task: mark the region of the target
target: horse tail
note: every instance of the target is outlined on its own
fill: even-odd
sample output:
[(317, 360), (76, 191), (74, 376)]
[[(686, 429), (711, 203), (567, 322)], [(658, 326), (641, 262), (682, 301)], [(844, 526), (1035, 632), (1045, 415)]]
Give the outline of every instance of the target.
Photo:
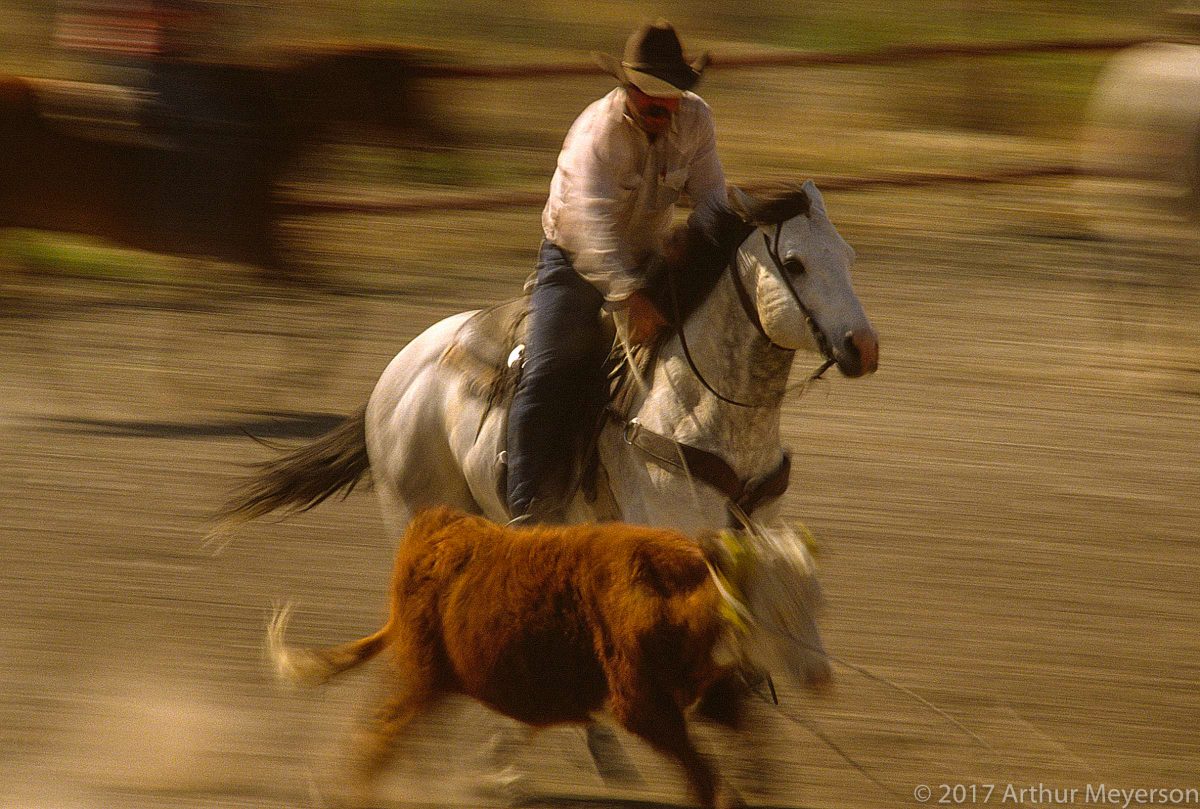
[(365, 404), (340, 424), (310, 443), (274, 458), (254, 465), (257, 471), (234, 490), (229, 500), (215, 517), (218, 521), (217, 535), (225, 534), (240, 525), (284, 508), (288, 514), (310, 510), (337, 493), (347, 497), (370, 468), (365, 439)]
[(312, 649), (292, 647), (285, 644), (285, 634), (291, 611), (291, 607), (286, 605), (275, 609), (267, 634), (267, 651), (279, 679), (291, 685), (304, 686), (320, 685), (341, 674), (364, 663), (382, 651), (390, 642), (391, 618), (376, 632), (363, 638), (342, 645)]

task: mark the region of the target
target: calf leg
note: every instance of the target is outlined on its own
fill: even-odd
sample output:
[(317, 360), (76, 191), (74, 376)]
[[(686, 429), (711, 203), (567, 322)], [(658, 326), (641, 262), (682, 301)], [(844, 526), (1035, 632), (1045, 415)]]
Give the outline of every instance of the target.
[(743, 725), (747, 687), (739, 674), (733, 673), (717, 681), (703, 694), (697, 707), (697, 716), (732, 730), (739, 730)]
[(628, 700), (614, 697), (612, 711), (624, 727), (650, 744), (654, 749), (675, 759), (685, 771), (689, 785), (702, 806), (708, 809), (725, 809), (742, 806), (740, 798), (730, 789), (724, 786), (718, 796), (718, 778), (712, 766), (696, 748), (689, 736), (683, 712), (667, 694), (645, 694)]
[(774, 788), (776, 768), (767, 766), (765, 755), (771, 746), (768, 742), (772, 735), (762, 733), (764, 727), (769, 726), (772, 712), (766, 705), (748, 698), (752, 691), (752, 686), (745, 678), (745, 672), (735, 672), (714, 683), (703, 695), (697, 707), (696, 716), (733, 732), (724, 748), (733, 752), (739, 773), (746, 775), (745, 784), (750, 796), (756, 800), (771, 797)]
[(376, 709), (373, 716), (357, 733), (353, 741), (351, 753), (352, 779), (351, 787), (355, 806), (365, 806), (371, 797), (377, 779), (394, 755), (396, 744), (403, 731), (430, 706), (433, 696), (428, 689), (401, 684), (397, 691), (387, 696)]

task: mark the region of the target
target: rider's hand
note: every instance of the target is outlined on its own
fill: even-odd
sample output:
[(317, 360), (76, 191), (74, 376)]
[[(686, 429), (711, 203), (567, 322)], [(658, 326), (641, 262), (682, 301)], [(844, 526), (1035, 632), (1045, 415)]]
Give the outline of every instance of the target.
[(666, 319), (647, 295), (639, 290), (632, 293), (625, 301), (625, 311), (627, 322), (628, 339), (633, 344), (639, 344), (652, 341), (667, 324)]
[(689, 240), (689, 226), (685, 225), (675, 228), (668, 236), (662, 248), (662, 259), (667, 267), (679, 268), (684, 266), (688, 256)]

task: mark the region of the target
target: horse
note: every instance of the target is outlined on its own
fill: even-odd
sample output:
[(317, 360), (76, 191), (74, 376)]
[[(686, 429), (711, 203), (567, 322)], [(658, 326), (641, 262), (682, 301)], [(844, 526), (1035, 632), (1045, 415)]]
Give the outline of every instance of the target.
[[(732, 259), (712, 262), (719, 272), (690, 286), (692, 299), (672, 308), (675, 332), (659, 345), (656, 361), (623, 410), (610, 409), (596, 439), (601, 497), (578, 488), (565, 509), (567, 523), (612, 520), (674, 529), (693, 536), (751, 520), (764, 525), (778, 520), (779, 499), (789, 483), (790, 460), (780, 441), (781, 408), (797, 351), (810, 350), (823, 357), (819, 374), (834, 364), (848, 379), (870, 375), (878, 367), (878, 336), (853, 289), (849, 273), (856, 254), (830, 221), (819, 188), (809, 179), (800, 186), (760, 199), (730, 188), (731, 221), (717, 243), (734, 234)], [(261, 464), (258, 473), (237, 490), (223, 510), (219, 533), (278, 510), (304, 511), (339, 493), (346, 495), (369, 473), (390, 535), (399, 537), (415, 511), (443, 504), (502, 523), (509, 517), (499, 485), (508, 414), (495, 385), (480, 385), (478, 369), (454, 360), (481, 314), (478, 310), (453, 315), (429, 327), (400, 351), (383, 372), (365, 406), (316, 441)], [(588, 725), (588, 745), (605, 780), (629, 780), (631, 771), (614, 739), (596, 724)], [(471, 337), (482, 342), (491, 356), (509, 357), (507, 332), (485, 330)], [(513, 744), (500, 741), (498, 756)]]
[[(566, 522), (613, 519), (695, 533), (730, 526), (730, 512), (766, 523), (775, 519), (791, 465), (780, 436), (781, 407), (797, 351), (812, 350), (850, 379), (872, 374), (878, 367), (878, 336), (851, 285), (850, 270), (856, 254), (830, 221), (819, 189), (811, 181), (760, 200), (731, 187), (730, 200), (740, 241), (732, 258), (677, 319), (673, 335), (663, 341), (647, 380), (635, 390), (623, 414), (611, 409), (595, 441), (605, 498), (578, 489), (566, 508)], [(399, 537), (415, 509), (444, 504), (501, 522), (509, 518), (498, 482), (506, 431), (506, 407), (480, 385), (477, 370), (452, 361), (479, 310), (456, 314), (434, 324), (404, 347), (384, 370), (365, 406), (313, 443), (261, 464), (259, 472), (236, 492), (223, 511), (223, 531), (278, 510), (305, 511), (338, 493), (347, 494), (369, 471), (388, 531)], [(502, 357), (508, 354), (504, 333), (474, 335)]]
[(288, 194), (287, 187), (321, 155), (323, 147), (346, 133), (365, 142), (421, 149), (460, 140), (437, 121), (434, 101), (422, 80), (429, 56), (411, 49), (363, 46), (273, 52), (257, 63), (207, 62), (160, 59), (146, 63), (146, 87), (128, 87), (0, 75), (0, 227), (26, 227), (91, 235), (139, 249), (204, 255), (252, 264), (282, 279), (303, 268), (280, 223), (303, 213)]

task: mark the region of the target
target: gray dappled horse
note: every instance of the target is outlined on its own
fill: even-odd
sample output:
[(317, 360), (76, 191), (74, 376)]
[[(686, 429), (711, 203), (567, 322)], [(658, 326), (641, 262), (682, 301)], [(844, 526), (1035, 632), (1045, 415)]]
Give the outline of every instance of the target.
[[(781, 406), (797, 350), (813, 350), (849, 378), (874, 373), (878, 362), (878, 338), (852, 287), (849, 273), (855, 254), (830, 222), (819, 190), (809, 180), (800, 187), (768, 199), (753, 199), (735, 189), (730, 193), (741, 243), (681, 323), (661, 346), (646, 381), (619, 413), (610, 413), (597, 437), (601, 497), (580, 488), (567, 508), (569, 522), (611, 519), (675, 528), (692, 535), (731, 524), (731, 510), (767, 524), (775, 519), (790, 467), (780, 439)], [(364, 409), (315, 442), (262, 465), (260, 474), (237, 493), (226, 512), (227, 526), (281, 509), (303, 510), (351, 487), (370, 471), (388, 528), (398, 537), (417, 508), (444, 503), (502, 522), (508, 515), (497, 484), (506, 430), (506, 406), (496, 403), (495, 386), (481, 385), (478, 369), (452, 360), (466, 335), (491, 345), (493, 356), (507, 357), (506, 334), (474, 334), (470, 325), (477, 312), (464, 312), (436, 323), (399, 351), (382, 375)]]

